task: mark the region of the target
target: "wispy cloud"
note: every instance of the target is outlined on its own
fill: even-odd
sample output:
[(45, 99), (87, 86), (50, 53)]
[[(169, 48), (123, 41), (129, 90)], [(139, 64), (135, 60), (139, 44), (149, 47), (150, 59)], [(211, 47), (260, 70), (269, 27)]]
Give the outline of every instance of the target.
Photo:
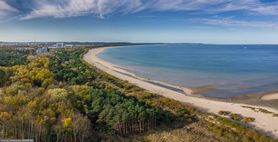
[[(29, 10), (20, 13), (22, 19), (31, 19), (45, 17), (51, 17), (58, 18), (80, 16), (89, 15), (87, 14), (95, 15), (103, 19), (107, 15), (113, 13), (121, 13), (123, 14), (134, 13), (146, 10), (155, 12), (158, 11), (181, 11), (185, 12), (196, 11), (202, 14), (211, 13), (215, 13), (217, 14), (226, 12), (237, 11), (243, 11), (247, 13), (253, 13), (276, 16), (278, 15), (278, 2), (263, 2), (259, 0), (26, 0), (25, 3), (32, 3), (33, 8), (28, 7)], [(0, 14), (7, 13), (6, 11), (11, 11), (15, 10), (7, 4), (4, 0), (0, 0)]]
[(270, 15), (278, 15), (278, 2), (272, 2), (264, 3), (259, 0), (156, 0), (157, 2), (152, 6), (157, 10), (165, 10), (188, 11), (193, 10), (207, 12), (213, 12), (218, 13), (234, 11), (243, 11), (261, 14)]
[(179, 11), (183, 11), (200, 10), (209, 10), (213, 7), (219, 6), (219, 5), (227, 3), (227, 2), (231, 0), (153, 0), (155, 1), (153, 6), (150, 8), (155, 8), (153, 9), (162, 11), (167, 10), (171, 11), (172, 10)]
[(134, 13), (139, 12), (144, 10), (155, 11), (179, 11), (204, 10), (208, 10), (212, 9), (212, 7), (227, 3), (227, 0), (62, 0), (58, 1), (40, 0), (33, 0), (35, 7), (27, 15), (22, 18), (25, 19), (29, 19), (43, 17), (52, 17), (59, 18), (63, 17), (80, 16), (88, 14), (95, 14), (100, 16), (98, 17), (102, 17), (108, 14), (115, 12), (123, 13), (125, 14), (130, 13)]
[(6, 1), (0, 0), (0, 18), (2, 18), (8, 16), (13, 13), (17, 12), (17, 9), (16, 9), (8, 4)]
[(58, 2), (52, 1), (43, 0), (39, 1), (35, 1), (35, 3), (36, 7), (28, 14), (21, 19), (30, 19), (42, 17), (53, 17), (58, 18), (69, 17), (80, 16), (89, 14), (93, 14), (97, 15), (101, 18), (102, 18), (107, 14), (117, 11), (124, 12), (130, 12), (139, 10), (143, 3), (139, 0), (132, 0), (134, 1), (128, 0), (62, 0)]
[(278, 29), (278, 22), (268, 21), (252, 21), (242, 20), (238, 20), (231, 18), (203, 18), (201, 19), (192, 19), (193, 22), (200, 23), (208, 25), (220, 26), (233, 27), (248, 27), (259, 28), (263, 28)]
[(232, 11), (243, 10), (248, 12), (252, 12), (260, 14), (269, 15), (278, 15), (278, 2), (274, 1), (275, 2), (270, 2), (264, 3), (259, 0), (239, 0), (235, 1), (235, 0), (227, 3), (221, 7), (215, 10), (221, 12)]

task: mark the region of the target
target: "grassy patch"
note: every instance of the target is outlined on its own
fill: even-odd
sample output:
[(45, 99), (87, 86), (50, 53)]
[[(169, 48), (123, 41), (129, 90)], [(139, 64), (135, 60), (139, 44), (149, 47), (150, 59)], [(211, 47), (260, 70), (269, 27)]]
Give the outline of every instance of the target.
[(278, 114), (270, 111), (266, 109), (262, 108), (258, 108), (247, 106), (242, 106), (243, 108), (247, 108), (251, 109), (256, 112), (260, 112), (268, 114), (273, 114), (273, 117), (278, 117)]
[(247, 123), (254, 122), (255, 120), (255, 118), (249, 117), (243, 117), (242, 115), (238, 114), (231, 113), (230, 111), (219, 111), (218, 114), (224, 116), (229, 116), (229, 118), (233, 119), (231, 120), (239, 121)]
[(256, 112), (257, 112), (256, 108), (255, 107), (245, 106), (241, 106), (241, 107), (250, 109)]
[(268, 113), (266, 114), (274, 113), (272, 112), (262, 108), (258, 108), (259, 111), (263, 113)]

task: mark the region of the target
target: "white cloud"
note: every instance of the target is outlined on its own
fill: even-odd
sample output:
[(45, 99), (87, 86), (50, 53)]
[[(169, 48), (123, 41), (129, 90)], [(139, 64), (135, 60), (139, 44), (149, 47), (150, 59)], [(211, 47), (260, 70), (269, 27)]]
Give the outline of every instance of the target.
[(259, 0), (58, 0), (28, 0), (33, 2), (35, 6), (31, 10), (30, 12), (24, 15), (22, 19), (30, 19), (42, 17), (51, 17), (60, 18), (65, 17), (80, 16), (90, 14), (97, 15), (103, 18), (105, 15), (116, 12), (125, 14), (138, 12), (143, 10), (156, 11), (185, 11), (209, 12), (220, 13), (230, 11), (235, 11), (242, 10), (248, 12), (270, 15), (278, 15), (278, 3), (276, 2), (263, 3)]
[(278, 2), (273, 2), (263, 3), (259, 0), (234, 0), (227, 3), (221, 7), (220, 7), (214, 10), (220, 12), (232, 11), (243, 10), (249, 12), (261, 14), (266, 15), (270, 15), (274, 16), (278, 15)]
[(227, 1), (231, 1), (229, 0), (157, 0), (154, 5), (153, 7), (158, 10), (180, 10), (184, 11), (191, 10), (201, 10), (199, 9), (206, 10), (203, 8), (210, 8), (211, 6), (215, 6), (226, 3)]
[(46, 0), (41, 0), (43, 1), (36, 2), (37, 7), (32, 10), (29, 14), (23, 17), (23, 19), (29, 19), (43, 17), (53, 17), (58, 18), (65, 17), (80, 16), (88, 14), (94, 14), (98, 15), (102, 17), (107, 14), (117, 11), (126, 12), (137, 11), (142, 5), (141, 1), (139, 0), (132, 0), (134, 1), (128, 0), (63, 0), (58, 3), (56, 2), (50, 2)]
[(271, 15), (278, 15), (278, 6), (276, 5), (265, 5), (263, 6), (259, 6), (253, 9), (255, 11), (262, 14)]
[(6, 1), (0, 0), (0, 18), (6, 17), (7, 16), (15, 12), (17, 12), (17, 10), (5, 2)]
[(155, 0), (157, 1), (154, 6), (155, 9), (160, 10), (172, 10), (187, 11), (191, 10), (220, 13), (223, 12), (234, 11), (243, 10), (249, 12), (255, 12), (260, 14), (271, 15), (278, 15), (278, 2), (275, 2), (263, 3), (259, 0)]
[(236, 20), (232, 18), (214, 18), (208, 19), (204, 18), (202, 19), (191, 19), (194, 21), (198, 23), (201, 23), (209, 25), (219, 26), (236, 27), (246, 27), (261, 28), (265, 28), (278, 29), (278, 24), (277, 22), (269, 21), (252, 21), (240, 20)]

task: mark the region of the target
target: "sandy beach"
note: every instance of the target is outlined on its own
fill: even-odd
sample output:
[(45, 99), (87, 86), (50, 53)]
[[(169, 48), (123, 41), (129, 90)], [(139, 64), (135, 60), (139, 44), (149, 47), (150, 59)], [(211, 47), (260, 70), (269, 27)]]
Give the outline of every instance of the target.
[[(278, 138), (278, 117), (273, 117), (273, 114), (264, 113), (259, 111), (255, 111), (249, 108), (248, 107), (256, 108), (262, 108), (272, 112), (278, 114), (278, 110), (274, 109), (274, 108), (250, 105), (239, 103), (234, 103), (211, 100), (205, 98), (195, 97), (191, 95), (192, 91), (189, 89), (171, 85), (171, 87), (181, 90), (185, 90), (183, 92), (170, 89), (154, 83), (152, 82), (157, 82), (139, 77), (118, 66), (105, 61), (97, 57), (97, 54), (101, 53), (107, 48), (115, 48), (113, 47), (107, 47), (105, 48), (100, 48), (92, 49), (87, 53), (83, 57), (85, 61), (95, 66), (99, 69), (105, 72), (122, 80), (126, 80), (133, 84), (138, 86), (149, 91), (163, 96), (169, 98), (185, 103), (190, 104), (210, 113), (218, 114), (219, 111), (224, 110), (239, 114), (246, 117), (251, 117), (256, 118), (254, 122), (250, 123), (255, 129), (263, 131), (272, 136)], [(272, 99), (278, 99), (278, 94), (273, 94), (268, 96), (267, 95), (262, 98), (267, 100)], [(166, 82), (164, 86), (170, 86)], [(242, 107), (243, 106), (249, 106), (247, 107)]]
[(278, 93), (273, 93), (271, 94), (267, 94), (261, 97), (262, 100), (267, 100), (265, 101), (274, 100), (278, 100)]

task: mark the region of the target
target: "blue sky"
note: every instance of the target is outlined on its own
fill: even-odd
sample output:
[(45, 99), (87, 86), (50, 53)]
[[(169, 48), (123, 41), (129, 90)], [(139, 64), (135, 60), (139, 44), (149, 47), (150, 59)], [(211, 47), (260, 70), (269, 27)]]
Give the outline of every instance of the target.
[(139, 42), (183, 42), (206, 43), (247, 43), (245, 44), (254, 43), (273, 44), (278, 43), (278, 1), (270, 0), (0, 0), (0, 41), (116, 41)]

